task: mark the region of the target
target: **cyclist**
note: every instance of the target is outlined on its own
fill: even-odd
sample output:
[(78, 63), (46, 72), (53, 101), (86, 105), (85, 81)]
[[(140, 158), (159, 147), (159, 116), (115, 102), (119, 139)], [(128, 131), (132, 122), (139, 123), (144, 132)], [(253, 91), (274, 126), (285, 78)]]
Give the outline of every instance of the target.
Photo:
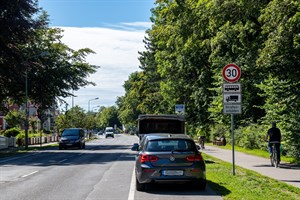
[(199, 138), (199, 142), (201, 149), (205, 149), (204, 144), (205, 140), (205, 136), (203, 135), (202, 134)]
[[(273, 152), (272, 151), (272, 145), (276, 145), (275, 146), (277, 152), (277, 156), (278, 164), (280, 161), (280, 147), (281, 137), (281, 133), (280, 129), (276, 127), (276, 123), (274, 121), (272, 124), (272, 128), (269, 129), (266, 135), (266, 141), (269, 137), (268, 144), (268, 149), (270, 153), (270, 157), (271, 157)], [(271, 143), (273, 142), (279, 142), (277, 143)]]

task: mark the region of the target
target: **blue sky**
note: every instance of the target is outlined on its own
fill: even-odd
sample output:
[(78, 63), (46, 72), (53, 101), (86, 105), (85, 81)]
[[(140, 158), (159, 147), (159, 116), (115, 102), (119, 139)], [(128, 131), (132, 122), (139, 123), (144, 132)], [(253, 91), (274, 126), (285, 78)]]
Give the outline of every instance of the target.
[(39, 5), (45, 9), (48, 13), (50, 15), (51, 25), (56, 26), (88, 27), (101, 27), (106, 26), (110, 24), (122, 23), (127, 22), (149, 22), (150, 14), (150, 10), (153, 6), (155, 0), (40, 0)]
[[(138, 51), (144, 51), (144, 45), (143, 40), (146, 35), (145, 31), (151, 27), (150, 19), (151, 15), (150, 9), (154, 7), (155, 0), (40, 0), (39, 5), (48, 13), (50, 21), (50, 26), (60, 28), (64, 30), (62, 41), (74, 50), (89, 47), (97, 53), (87, 57), (87, 61), (91, 64), (101, 66), (96, 73), (90, 76), (88, 80), (95, 82), (97, 86), (88, 86), (77, 91), (73, 91), (76, 97), (73, 100), (74, 104), (71, 97), (65, 99), (69, 105), (69, 109), (73, 105), (78, 105), (88, 111), (88, 101), (90, 104), (90, 110), (96, 111), (99, 106), (114, 106), (118, 96), (123, 96), (125, 93), (123, 85), (131, 73), (139, 70)], [(91, 100), (98, 97), (98, 100)]]

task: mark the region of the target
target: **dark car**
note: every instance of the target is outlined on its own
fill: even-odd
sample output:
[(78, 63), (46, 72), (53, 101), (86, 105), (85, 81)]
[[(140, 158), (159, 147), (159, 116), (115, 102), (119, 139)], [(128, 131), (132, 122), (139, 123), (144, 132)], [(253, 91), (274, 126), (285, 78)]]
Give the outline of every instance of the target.
[(61, 135), (59, 142), (59, 148), (60, 150), (66, 148), (77, 147), (80, 149), (85, 149), (85, 133), (83, 129), (79, 128), (66, 128), (68, 129), (64, 129)]
[(136, 188), (139, 192), (145, 190), (147, 184), (152, 183), (174, 183), (181, 182), (192, 183), (201, 190), (205, 190), (206, 186), (206, 172), (205, 162), (194, 141), (186, 135), (180, 134), (156, 134), (144, 137), (140, 144), (133, 144), (132, 150), (137, 152), (135, 168), (136, 178)]

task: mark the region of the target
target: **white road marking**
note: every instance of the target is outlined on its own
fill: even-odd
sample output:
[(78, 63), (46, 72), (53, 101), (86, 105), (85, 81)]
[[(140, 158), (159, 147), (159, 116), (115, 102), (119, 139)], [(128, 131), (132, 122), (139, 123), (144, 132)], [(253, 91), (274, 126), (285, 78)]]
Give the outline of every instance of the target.
[(134, 200), (135, 190), (135, 178), (136, 180), (135, 175), (135, 166), (133, 170), (132, 177), (130, 187), (128, 198), (128, 200)]
[(23, 175), (22, 178), (24, 178), (28, 176), (32, 175), (38, 172), (39, 171), (35, 171), (26, 175)]

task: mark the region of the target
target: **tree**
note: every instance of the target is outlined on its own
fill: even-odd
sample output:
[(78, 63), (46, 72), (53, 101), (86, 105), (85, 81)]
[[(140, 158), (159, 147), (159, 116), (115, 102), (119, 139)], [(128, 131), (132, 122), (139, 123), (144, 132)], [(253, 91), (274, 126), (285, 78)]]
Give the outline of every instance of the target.
[(7, 124), (8, 124), (8, 128), (19, 128), (23, 127), (23, 125), (25, 121), (25, 114), (18, 111), (11, 111), (4, 117), (6, 118), (4, 118)]
[(86, 119), (86, 115), (83, 108), (79, 107), (80, 106), (76, 106), (72, 108), (65, 112), (65, 114), (61, 115), (58, 116), (55, 121), (57, 127), (60, 131), (66, 128), (74, 127), (81, 128), (87, 128)]
[[(23, 0), (21, 1), (12, 1), (6, 2), (0, 19), (3, 23), (1, 28), (15, 31), (17, 33), (5, 32), (0, 35), (2, 44), (6, 49), (0, 56), (0, 61), (1, 69), (0, 71), (1, 101), (9, 99), (16, 103), (21, 104), (25, 102), (25, 82), (28, 81), (28, 97), (38, 110), (40, 120), (47, 109), (54, 105), (58, 101), (63, 101), (62, 98), (72, 96), (71, 91), (94, 83), (87, 80), (87, 78), (90, 74), (95, 72), (98, 67), (87, 63), (85, 59), (88, 54), (94, 53), (91, 49), (85, 48), (77, 50), (73, 50), (61, 42), (62, 34), (62, 30), (48, 27), (48, 15), (36, 6), (38, 5), (29, 0)], [(47, 52), (48, 56), (41, 56)], [(12, 24), (6, 23), (11, 21)], [(17, 27), (21, 28), (18, 31)]]
[(109, 127), (114, 127), (116, 125), (117, 127), (121, 127), (121, 124), (118, 118), (118, 114), (117, 107), (113, 106), (110, 107), (104, 108), (101, 109), (101, 110), (96, 120), (97, 120), (97, 125), (102, 128)]
[[(10, 97), (14, 97), (16, 92), (18, 93), (21, 89), (14, 83), (18, 83), (25, 75), (25, 68), (20, 64), (23, 60), (25, 54), (23, 50), (24, 48), (31, 39), (31, 37), (34, 33), (35, 30), (44, 26), (45, 22), (35, 16), (40, 10), (37, 6), (37, 2), (33, 0), (12, 0), (8, 1), (1, 1), (0, 14), (0, 89), (0, 102), (8, 102)], [(24, 84), (22, 84), (22, 90), (26, 90)], [(3, 105), (1, 103), (0, 108), (4, 109)], [(16, 87), (18, 87), (17, 92)]]

